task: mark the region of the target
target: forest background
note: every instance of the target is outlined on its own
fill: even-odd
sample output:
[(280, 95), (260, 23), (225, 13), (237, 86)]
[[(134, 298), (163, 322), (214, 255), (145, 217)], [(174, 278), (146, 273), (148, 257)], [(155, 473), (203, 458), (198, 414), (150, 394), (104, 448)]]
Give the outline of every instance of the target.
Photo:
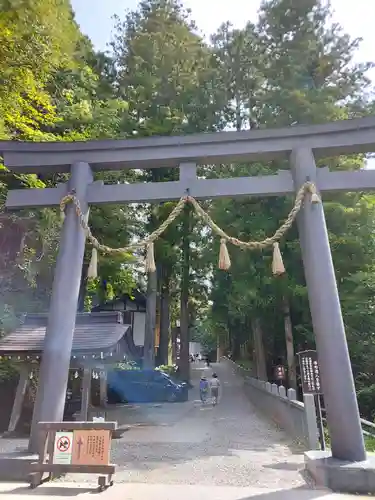
[[(367, 75), (372, 62), (354, 63), (354, 57), (361, 41), (351, 39), (331, 18), (330, 7), (318, 0), (264, 0), (255, 22), (248, 22), (244, 29), (236, 29), (226, 22), (206, 42), (188, 12), (178, 0), (141, 0), (137, 9), (115, 17), (111, 50), (106, 53), (95, 51), (90, 40), (80, 32), (69, 0), (0, 0), (0, 139), (42, 141), (148, 137), (154, 135), (183, 135), (199, 132), (267, 128), (329, 122), (374, 114), (374, 92)], [(272, 379), (275, 364), (288, 364), (288, 385), (299, 384), (294, 354), (305, 348), (315, 348), (296, 227), (280, 243), (287, 272), (280, 278), (271, 274), (271, 254), (231, 249), (232, 266), (229, 273), (217, 270), (219, 243), (187, 209), (156, 244), (157, 280), (148, 288), (157, 287), (161, 329), (158, 363), (166, 363), (172, 330), (179, 320), (184, 344), (190, 339), (201, 341), (209, 350), (219, 342), (240, 362), (251, 366), (257, 376)], [(375, 278), (375, 198), (373, 194), (351, 193), (324, 196), (324, 206), (362, 417), (375, 418), (375, 325), (374, 312)], [(21, 313), (47, 310), (61, 226), (60, 214), (55, 209), (29, 210), (10, 214), (3, 210), (7, 189), (34, 187), (42, 189), (67, 180), (65, 176), (12, 175), (3, 166), (0, 181), (0, 295), (0, 320), (3, 333), (13, 326)], [(240, 239), (259, 240), (274, 233), (293, 205), (292, 197), (205, 200), (204, 206), (218, 225)], [(97, 239), (110, 246), (119, 247), (144, 236), (160, 225), (176, 204), (171, 203), (92, 207), (90, 224)], [(100, 257), (98, 279), (86, 279), (90, 248), (84, 262), (80, 299), (80, 310), (147, 288), (147, 278), (130, 255)], [(286, 167), (282, 162), (200, 166), (199, 175), (206, 178), (267, 175)], [(177, 171), (169, 169), (146, 171), (107, 172), (96, 175), (107, 183), (175, 180)], [(364, 155), (324, 159), (317, 166), (328, 166), (333, 170), (357, 170), (365, 166)], [(11, 368), (2, 361), (1, 374), (6, 377)]]

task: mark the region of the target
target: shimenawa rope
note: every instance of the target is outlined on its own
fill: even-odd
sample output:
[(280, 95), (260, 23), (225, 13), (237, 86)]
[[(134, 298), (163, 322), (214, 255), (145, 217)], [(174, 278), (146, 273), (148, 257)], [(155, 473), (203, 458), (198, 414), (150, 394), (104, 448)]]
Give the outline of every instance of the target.
[(109, 254), (123, 254), (143, 248), (147, 249), (146, 260), (146, 272), (152, 272), (156, 270), (154, 255), (154, 243), (168, 227), (181, 213), (186, 203), (190, 203), (198, 216), (209, 226), (214, 233), (221, 237), (219, 259), (219, 269), (228, 270), (231, 264), (227, 246), (228, 242), (242, 249), (260, 250), (273, 246), (273, 259), (272, 270), (275, 275), (283, 274), (285, 270), (278, 242), (283, 237), (293, 224), (307, 194), (311, 194), (311, 203), (321, 203), (315, 184), (308, 181), (303, 184), (297, 193), (294, 205), (286, 220), (276, 231), (274, 235), (261, 241), (242, 241), (229, 235), (214, 222), (193, 196), (185, 196), (180, 199), (167, 218), (156, 230), (143, 240), (125, 247), (113, 248), (101, 244), (93, 234), (82, 212), (78, 198), (72, 192), (62, 198), (60, 202), (60, 210), (63, 216), (67, 203), (74, 203), (76, 214), (93, 248), (92, 255), (88, 271), (88, 277), (95, 278), (97, 274), (97, 251)]

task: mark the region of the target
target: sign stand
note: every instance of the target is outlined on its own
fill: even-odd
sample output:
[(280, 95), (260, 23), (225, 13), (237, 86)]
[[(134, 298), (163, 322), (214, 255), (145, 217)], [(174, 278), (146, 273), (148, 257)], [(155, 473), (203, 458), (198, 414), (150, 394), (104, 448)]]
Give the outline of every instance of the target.
[(311, 350), (308, 350), (298, 353), (302, 383), (302, 390), (303, 394), (312, 394), (314, 398), (319, 439), (321, 450), (325, 451), (326, 448), (325, 443), (323, 421), (320, 400), (321, 390), (320, 375), (317, 355), (317, 351)]
[[(68, 473), (86, 473), (101, 474), (98, 478), (98, 486), (100, 491), (114, 484), (112, 478), (115, 472), (115, 465), (109, 463), (112, 433), (117, 429), (117, 422), (40, 422), (37, 426), (39, 438), (39, 461), (31, 464), (31, 472), (29, 478), (30, 487), (34, 488), (46, 481), (52, 480), (56, 476)], [(48, 477), (43, 479), (44, 473), (48, 473)]]

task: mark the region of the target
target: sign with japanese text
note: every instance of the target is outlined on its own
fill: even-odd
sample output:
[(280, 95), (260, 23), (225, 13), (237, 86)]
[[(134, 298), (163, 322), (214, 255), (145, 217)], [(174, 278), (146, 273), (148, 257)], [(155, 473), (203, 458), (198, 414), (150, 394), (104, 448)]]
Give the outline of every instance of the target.
[(302, 390), (304, 394), (322, 394), (320, 379), (320, 375), (317, 354), (317, 352), (313, 350), (309, 350), (298, 353), (299, 358), (301, 375), (302, 383)]
[(77, 465), (108, 465), (110, 458), (110, 452), (111, 432), (106, 430), (75, 430), (73, 433), (73, 447), (72, 464)]

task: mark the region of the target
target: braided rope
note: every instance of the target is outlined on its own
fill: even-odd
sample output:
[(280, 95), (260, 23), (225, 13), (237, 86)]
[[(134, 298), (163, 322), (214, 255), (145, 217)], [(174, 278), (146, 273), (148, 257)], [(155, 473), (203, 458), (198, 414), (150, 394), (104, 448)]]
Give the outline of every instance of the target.
[(126, 246), (127, 247), (113, 248), (109, 247), (100, 243), (92, 233), (90, 227), (86, 221), (81, 209), (79, 200), (74, 194), (70, 193), (61, 199), (60, 204), (60, 210), (63, 214), (66, 205), (69, 203), (73, 203), (75, 207), (77, 216), (79, 219), (81, 226), (84, 230), (88, 239), (94, 248), (104, 253), (111, 254), (121, 254), (133, 251), (148, 246), (161, 236), (161, 235), (168, 227), (181, 213), (186, 203), (186, 198), (181, 198), (177, 204), (173, 209), (165, 221), (161, 224), (159, 228), (157, 229), (146, 238), (136, 243)]
[(230, 236), (216, 224), (193, 197), (188, 197), (188, 201), (192, 204), (198, 216), (202, 218), (207, 225), (212, 229), (212, 231), (222, 238), (225, 242), (229, 242), (242, 249), (259, 250), (269, 247), (280, 240), (292, 226), (302, 206), (306, 193), (316, 194), (316, 185), (310, 182), (306, 182), (301, 187), (297, 193), (294, 205), (292, 209), (289, 213), (285, 221), (276, 231), (273, 236), (267, 238), (261, 241), (252, 241), (246, 242)]
[(157, 240), (168, 227), (181, 213), (186, 203), (191, 203), (197, 215), (223, 240), (243, 249), (263, 249), (271, 246), (282, 238), (290, 228), (294, 222), (298, 213), (301, 209), (306, 194), (316, 195), (317, 193), (315, 184), (311, 182), (305, 182), (301, 187), (297, 193), (294, 205), (287, 218), (283, 224), (277, 229), (273, 236), (267, 238), (261, 241), (252, 241), (246, 242), (230, 236), (213, 221), (200, 205), (195, 198), (190, 196), (182, 197), (164, 222), (157, 229), (144, 239), (136, 243), (124, 247), (116, 248), (112, 248), (100, 243), (92, 233), (90, 228), (82, 212), (79, 200), (74, 193), (70, 193), (62, 198), (60, 202), (60, 209), (63, 214), (67, 203), (74, 203), (76, 214), (82, 227), (86, 233), (88, 239), (94, 248), (104, 253), (111, 254), (122, 254), (146, 247)]

